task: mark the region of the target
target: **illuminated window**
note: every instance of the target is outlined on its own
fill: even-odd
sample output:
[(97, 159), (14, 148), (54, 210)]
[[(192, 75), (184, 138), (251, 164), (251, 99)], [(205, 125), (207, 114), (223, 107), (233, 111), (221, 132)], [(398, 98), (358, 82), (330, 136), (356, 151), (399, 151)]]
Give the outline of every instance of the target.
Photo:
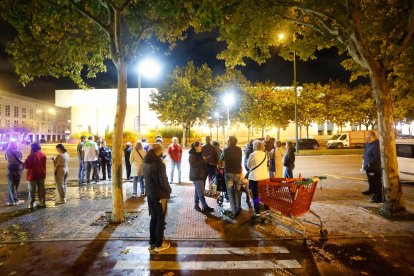
[(26, 118), (26, 108), (22, 108), (22, 118)]
[(10, 105), (5, 105), (5, 115), (6, 117), (10, 117)]
[(18, 118), (19, 112), (19, 107), (18, 106), (14, 106), (14, 117), (17, 118)]
[(29, 119), (33, 119), (33, 109), (30, 109), (29, 112)]

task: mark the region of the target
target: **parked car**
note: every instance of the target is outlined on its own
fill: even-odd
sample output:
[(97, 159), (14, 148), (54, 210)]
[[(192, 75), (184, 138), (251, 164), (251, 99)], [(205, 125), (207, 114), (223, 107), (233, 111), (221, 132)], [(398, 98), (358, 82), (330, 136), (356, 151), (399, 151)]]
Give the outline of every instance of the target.
[(299, 146), (299, 150), (304, 149), (319, 149), (319, 144), (316, 139), (300, 139), (298, 140)]

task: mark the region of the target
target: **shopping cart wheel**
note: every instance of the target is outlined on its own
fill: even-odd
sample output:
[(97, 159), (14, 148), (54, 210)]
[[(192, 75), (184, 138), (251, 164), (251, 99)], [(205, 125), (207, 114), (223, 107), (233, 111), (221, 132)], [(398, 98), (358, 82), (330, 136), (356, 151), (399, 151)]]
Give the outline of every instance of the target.
[(322, 238), (327, 238), (328, 236), (328, 231), (325, 229), (324, 229), (320, 230), (321, 239)]
[(222, 206), (223, 202), (223, 196), (221, 195), (217, 197), (217, 204), (220, 206)]

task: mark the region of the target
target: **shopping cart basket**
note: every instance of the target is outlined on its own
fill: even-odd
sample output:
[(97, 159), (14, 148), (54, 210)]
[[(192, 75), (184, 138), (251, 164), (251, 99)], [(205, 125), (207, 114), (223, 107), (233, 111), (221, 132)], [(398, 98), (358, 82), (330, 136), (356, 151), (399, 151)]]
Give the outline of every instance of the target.
[(225, 178), (224, 168), (222, 167), (218, 167), (217, 172), (215, 177), (215, 181), (217, 186), (217, 192), (219, 192), (219, 196), (217, 198), (217, 204), (220, 206), (222, 206), (224, 199), (226, 196), (226, 191), (227, 193)]
[(326, 229), (324, 229), (322, 219), (314, 212), (310, 208), (313, 197), (318, 181), (324, 177), (300, 178), (273, 178), (259, 181), (258, 184), (259, 198), (262, 203), (270, 208), (269, 210), (262, 213), (262, 218), (267, 216), (273, 219), (277, 219), (274, 210), (278, 211), (283, 215), (291, 218), (293, 222), (299, 225), (303, 230), (301, 231), (286, 224), (279, 221), (284, 226), (294, 231), (301, 233), (306, 238), (306, 229), (301, 220), (296, 218), (308, 212), (317, 217), (320, 223), (319, 224), (306, 221), (302, 221), (320, 226), (320, 233), (321, 237), (326, 238), (328, 233)]

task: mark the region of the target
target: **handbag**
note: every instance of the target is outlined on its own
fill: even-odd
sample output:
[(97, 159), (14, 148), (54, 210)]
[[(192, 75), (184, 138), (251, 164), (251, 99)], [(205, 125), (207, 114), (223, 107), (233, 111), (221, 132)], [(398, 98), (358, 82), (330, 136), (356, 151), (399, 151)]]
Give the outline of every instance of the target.
[(265, 153), (265, 157), (260, 164), (256, 166), (247, 172), (245, 176), (245, 179), (248, 179), (250, 172), (251, 172), (263, 164), (264, 161), (266, 160), (267, 156)]

